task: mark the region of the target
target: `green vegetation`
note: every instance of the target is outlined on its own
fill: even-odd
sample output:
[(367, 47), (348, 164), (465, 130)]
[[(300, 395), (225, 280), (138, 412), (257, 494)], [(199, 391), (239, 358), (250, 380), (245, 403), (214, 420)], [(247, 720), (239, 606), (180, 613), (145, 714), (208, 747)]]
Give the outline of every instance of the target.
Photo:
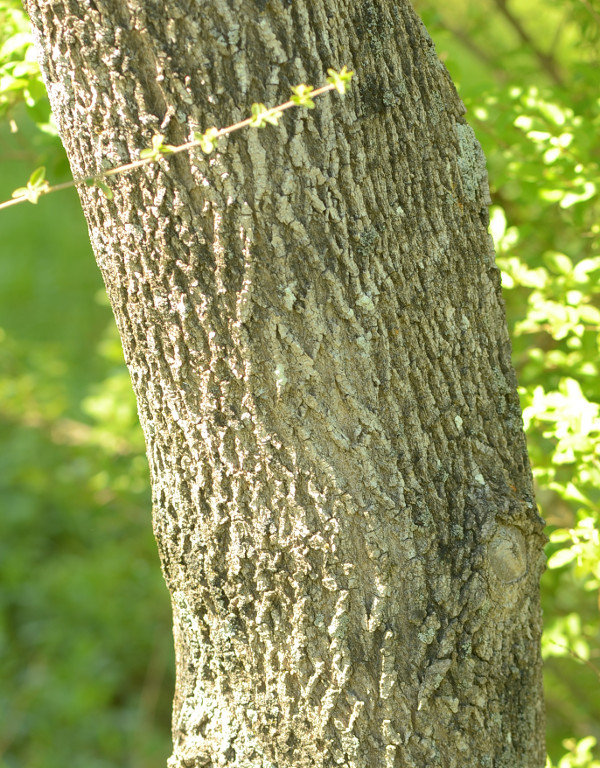
[[(170, 747), (169, 724), (173, 681), (169, 604), (152, 538), (146, 463), (129, 380), (75, 193), (48, 196), (35, 209), (23, 204), (3, 213), (0, 247), (0, 466), (0, 713), (0, 768), (90, 768), (163, 766)], [(543, 579), (548, 745), (552, 767), (600, 768), (600, 714), (600, 380), (599, 370), (600, 308), (600, 176), (598, 72), (600, 44), (599, 0), (530, 0), (526, 5), (498, 0), (419, 0), (415, 3), (456, 83), (488, 159), (492, 192), (491, 231), (496, 241), (540, 507), (549, 527), (548, 570)], [(40, 165), (57, 184), (70, 179), (32, 49), (28, 26), (17, 0), (0, 0), (0, 199), (8, 199)], [(33, 179), (34, 193), (46, 178)], [(305, 90), (294, 95), (310, 101)]]
[[(0, 445), (0, 767), (5, 768), (163, 768), (170, 751), (170, 713), (173, 688), (173, 659), (170, 607), (152, 534), (148, 472), (136, 409), (113, 320), (94, 260), (77, 196), (71, 191), (49, 196), (36, 207), (25, 204), (2, 212), (0, 251)], [(70, 178), (67, 162), (50, 120), (49, 105), (32, 54), (28, 25), (17, 2), (0, 0), (0, 197), (9, 196), (37, 166), (45, 165), (49, 176), (59, 182)]]

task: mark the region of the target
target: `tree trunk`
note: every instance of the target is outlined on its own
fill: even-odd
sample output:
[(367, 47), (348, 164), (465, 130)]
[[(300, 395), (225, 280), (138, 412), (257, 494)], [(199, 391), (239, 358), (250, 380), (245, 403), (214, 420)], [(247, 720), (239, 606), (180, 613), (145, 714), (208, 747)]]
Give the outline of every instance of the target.
[(171, 767), (305, 768), (318, 765), (358, 768), (532, 768), (544, 765), (538, 582), (543, 565), (543, 528), (534, 501), (497, 270), (487, 226), (488, 189), (484, 158), (434, 46), (407, 0), (272, 0), (144, 0), (26, 0), (59, 129), (76, 176), (135, 160), (159, 130), (174, 145), (211, 126), (223, 127), (247, 116), (252, 102), (279, 104), (299, 82), (321, 85), (328, 67), (356, 69), (356, 83), (343, 101), (333, 94), (318, 100), (316, 109), (288, 111), (278, 127), (240, 132), (223, 141), (208, 162), (199, 150), (111, 179), (113, 201), (82, 185), (80, 193), (94, 247), (119, 327), (146, 437), (154, 500), (154, 528), (173, 605), (177, 668)]

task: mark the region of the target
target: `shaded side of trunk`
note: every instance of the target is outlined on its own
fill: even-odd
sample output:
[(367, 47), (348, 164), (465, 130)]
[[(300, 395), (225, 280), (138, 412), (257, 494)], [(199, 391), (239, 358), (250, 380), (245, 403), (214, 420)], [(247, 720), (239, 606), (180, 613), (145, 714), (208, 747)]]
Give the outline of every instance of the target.
[(153, 488), (155, 533), (173, 602), (177, 665), (171, 766), (410, 768), (456, 767), (537, 768), (544, 764), (538, 581), (542, 565), (541, 523), (536, 512), (500, 291), (487, 224), (488, 193), (484, 158), (428, 36), (406, 0), (280, 2), (156, 0), (27, 0), (56, 117), (75, 175), (129, 162), (160, 130), (171, 144), (183, 143), (196, 131), (246, 118), (251, 102), (280, 103), (298, 82), (322, 83), (328, 66), (355, 68), (358, 82), (343, 102), (332, 96), (319, 101), (316, 110), (288, 113), (278, 127), (231, 136), (208, 161), (197, 151), (118, 178), (112, 202), (87, 187), (80, 192), (93, 244), (120, 330), (147, 443)]

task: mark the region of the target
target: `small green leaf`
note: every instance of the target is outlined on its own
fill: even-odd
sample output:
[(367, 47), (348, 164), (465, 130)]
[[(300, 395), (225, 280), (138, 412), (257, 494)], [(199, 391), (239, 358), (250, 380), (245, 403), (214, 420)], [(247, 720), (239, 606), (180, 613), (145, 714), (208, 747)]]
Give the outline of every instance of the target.
[(264, 116), (264, 120), (268, 123), (277, 126), (278, 122), (282, 115), (281, 111), (277, 110), (269, 110), (268, 114)]
[(564, 548), (566, 549), (561, 549), (554, 553), (548, 560), (547, 567), (551, 569), (559, 568), (567, 564), (576, 558), (577, 552), (572, 548)]
[(18, 32), (7, 39), (5, 43), (0, 48), (0, 59), (7, 59), (11, 54), (33, 45), (33, 40), (32, 35), (28, 32)]
[(574, 271), (574, 277), (577, 282), (587, 282), (589, 279), (588, 275), (595, 271), (600, 270), (600, 257), (593, 257), (589, 258), (586, 258), (576, 264)]
[(315, 107), (315, 104), (310, 95), (314, 90), (314, 87), (303, 84), (291, 87), (292, 92), (291, 101), (299, 106), (303, 106), (311, 109)]
[(160, 152), (162, 148), (164, 140), (164, 135), (160, 134), (155, 134), (152, 138), (152, 149), (157, 152)]
[(21, 187), (15, 190), (12, 194), (12, 198), (25, 198), (35, 205), (38, 201), (40, 196), (48, 191), (50, 187), (48, 182), (45, 178), (45, 167), (38, 167), (31, 175), (26, 187)]
[(551, 543), (557, 543), (572, 542), (573, 540), (572, 536), (568, 530), (562, 529), (558, 529), (550, 534), (549, 539)]
[(250, 125), (257, 128), (264, 127), (263, 115), (266, 111), (265, 104), (253, 103), (251, 108), (252, 114)]
[(252, 117), (250, 121), (250, 126), (258, 128), (264, 127), (268, 124), (276, 125), (282, 113), (276, 109), (267, 109), (265, 105), (261, 103), (253, 103), (251, 109), (252, 113)]
[(12, 198), (26, 198), (30, 202), (36, 205), (39, 199), (44, 190), (44, 187), (36, 188), (29, 187), (22, 187), (15, 190), (12, 194)]
[(38, 187), (44, 183), (46, 167), (42, 166), (33, 171), (30, 177), (28, 182), (28, 186), (34, 187)]
[(164, 135), (160, 134), (155, 134), (152, 138), (152, 148), (144, 149), (140, 151), (140, 159), (148, 159), (157, 160), (161, 155), (165, 155), (171, 153), (176, 149), (173, 145), (164, 145)]
[(34, 61), (19, 61), (12, 69), (12, 75), (17, 78), (28, 78), (39, 74), (39, 65)]
[(198, 142), (202, 151), (206, 154), (210, 154), (215, 148), (217, 144), (219, 131), (216, 127), (208, 128), (203, 135), (197, 132), (194, 133), (194, 140)]
[(596, 186), (594, 182), (590, 181), (583, 181), (583, 190), (579, 193), (569, 192), (565, 194), (560, 203), (560, 207), (564, 209), (568, 208), (580, 202), (588, 200), (596, 194)]
[(332, 69), (328, 69), (328, 73), (329, 77), (326, 78), (327, 82), (333, 85), (338, 92), (342, 95), (344, 95), (354, 74), (354, 71), (348, 71), (345, 65), (339, 73)]
[(113, 199), (114, 195), (112, 191), (104, 181), (100, 180), (96, 180), (95, 184), (100, 190), (104, 194), (105, 198), (109, 200)]
[(85, 179), (85, 184), (89, 187), (98, 187), (107, 199), (113, 199), (114, 196), (112, 191), (102, 179), (98, 178), (93, 178), (91, 179)]
[(555, 251), (546, 251), (543, 255), (544, 262), (551, 270), (557, 274), (567, 275), (571, 273), (573, 269), (573, 265), (571, 259), (565, 254)]

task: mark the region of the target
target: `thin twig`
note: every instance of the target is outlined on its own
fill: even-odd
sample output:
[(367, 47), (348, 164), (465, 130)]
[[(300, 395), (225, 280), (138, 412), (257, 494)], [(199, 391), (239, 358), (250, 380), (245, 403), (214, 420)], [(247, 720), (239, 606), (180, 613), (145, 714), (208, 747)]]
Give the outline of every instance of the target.
[(484, 64), (491, 69), (495, 77), (503, 83), (507, 81), (507, 73), (500, 69), (492, 57), (482, 48), (474, 42), (471, 36), (462, 29), (448, 24), (445, 20), (441, 20), (440, 26), (455, 37), (464, 47)]
[(590, 661), (584, 658), (565, 644), (559, 643), (554, 640), (550, 640), (551, 643), (560, 648), (567, 650), (570, 655), (576, 660), (584, 664), (590, 668), (600, 680), (600, 670)]
[(524, 28), (518, 18), (514, 16), (507, 5), (507, 0), (493, 0), (498, 9), (512, 26), (520, 38), (523, 43), (527, 45), (538, 59), (542, 67), (554, 82), (559, 86), (564, 87), (565, 83), (557, 68), (556, 63), (552, 56), (545, 53), (538, 48), (531, 37)]
[[(73, 180), (38, 190), (38, 196), (44, 195), (76, 186), (83, 183), (87, 184), (93, 184), (106, 178), (157, 162), (157, 157), (145, 157), (118, 167), (107, 170), (98, 174), (74, 178)], [(212, 138), (216, 139), (240, 130), (248, 126), (254, 121), (251, 117), (230, 126), (215, 131)], [(169, 146), (168, 151), (159, 155), (162, 157), (185, 152), (202, 145), (202, 140), (194, 140), (178, 146)], [(272, 115), (283, 112), (293, 107), (300, 106), (294, 101), (290, 100), (268, 110), (267, 113)], [(333, 83), (329, 83), (310, 92), (311, 99), (333, 90), (337, 90), (337, 86)], [(19, 196), (6, 201), (0, 204), (0, 210), (28, 201), (26, 196)]]
[(588, 0), (579, 0), (584, 7), (589, 11), (594, 18), (600, 27), (600, 14), (596, 11)]

